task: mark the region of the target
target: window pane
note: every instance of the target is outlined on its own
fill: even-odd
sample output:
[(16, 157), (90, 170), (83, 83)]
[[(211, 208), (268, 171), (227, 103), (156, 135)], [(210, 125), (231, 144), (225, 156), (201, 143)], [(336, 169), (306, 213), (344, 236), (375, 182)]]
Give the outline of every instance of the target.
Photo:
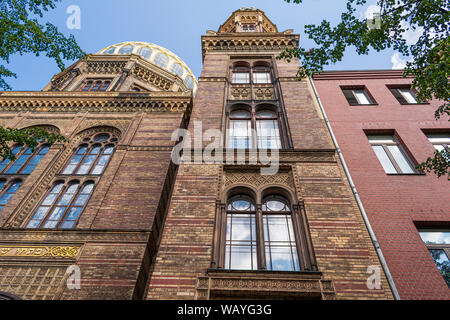
[(258, 148), (269, 149), (279, 149), (281, 146), (281, 142), (279, 136), (278, 124), (276, 120), (257, 120), (258, 147)]
[(413, 103), (413, 104), (417, 103), (417, 101), (414, 95), (410, 89), (399, 89), (399, 91), (407, 102), (409, 103)]
[(251, 140), (251, 120), (230, 120), (229, 141), (229, 147), (234, 148), (243, 149), (252, 147)]
[(246, 84), (250, 82), (249, 80), (250, 78), (249, 76), (249, 72), (234, 72), (232, 82), (235, 83), (239, 84), (240, 83), (242, 84)]
[(376, 155), (378, 158), (386, 173), (397, 173), (396, 169), (395, 168), (392, 164), (390, 160), (382, 146), (372, 146), (374, 151), (375, 151)]
[(259, 84), (264, 84), (271, 83), (270, 74), (269, 72), (256, 72), (254, 73), (253, 74), (253, 79), (254, 83)]
[(413, 173), (415, 172), (406, 157), (403, 153), (398, 146), (395, 146), (389, 145), (388, 148), (395, 160), (397, 164), (401, 169), (403, 173)]
[(436, 231), (421, 231), (419, 233), (423, 241), (428, 244), (450, 244), (450, 231), (444, 231), (440, 232)]
[(365, 90), (353, 90), (353, 94), (354, 94), (359, 104), (371, 104), (371, 102), (365, 92)]
[(165, 68), (167, 66), (169, 58), (168, 60), (168, 56), (163, 53), (158, 53), (160, 54), (157, 54), (154, 60), (154, 63), (159, 66), (163, 68)]
[(299, 266), (297, 250), (293, 230), (291, 216), (289, 215), (269, 215), (267, 214), (263, 216), (264, 236), (265, 249), (267, 266), (267, 270), (282, 271), (296, 271), (300, 270)]
[(444, 250), (440, 249), (430, 249), (429, 251), (437, 266), (445, 280), (449, 288), (450, 288), (450, 261), (446, 254)]
[(250, 270), (257, 270), (256, 249), (256, 241), (255, 214), (227, 214), (226, 246), (225, 263), (225, 269)]

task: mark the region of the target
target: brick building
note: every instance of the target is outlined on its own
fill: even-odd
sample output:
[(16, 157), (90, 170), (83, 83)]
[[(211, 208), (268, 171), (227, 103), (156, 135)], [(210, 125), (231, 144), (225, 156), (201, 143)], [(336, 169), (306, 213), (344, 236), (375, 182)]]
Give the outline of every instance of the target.
[[(388, 265), (396, 286), (402, 299), (450, 299), (449, 261), (450, 253), (450, 191), (449, 182), (446, 176), (439, 178), (434, 174), (428, 174), (418, 171), (415, 167), (433, 154), (435, 149), (440, 150), (446, 145), (450, 145), (450, 127), (447, 115), (438, 120), (434, 119), (434, 112), (442, 102), (434, 100), (423, 103), (418, 102), (411, 87), (412, 78), (403, 78), (401, 70), (389, 70), (369, 71), (342, 71), (326, 72), (314, 77), (314, 82), (324, 109), (341, 150)], [(439, 272), (433, 257), (444, 274)]]
[[(0, 226), (0, 296), (5, 298), (38, 299), (207, 299), (230, 298), (321, 299), (393, 299), (387, 268), (358, 206), (324, 120), (310, 80), (296, 81), (297, 64), (275, 59), (283, 49), (298, 47), (299, 37), (292, 30), (280, 31), (260, 10), (245, 8), (234, 12), (224, 24), (202, 37), (203, 68), (198, 84), (189, 69), (176, 55), (156, 45), (137, 42), (123, 43), (106, 48), (55, 76), (42, 92), (4, 92), (0, 94), (0, 124), (4, 127), (24, 128), (40, 126), (65, 135), (68, 140), (66, 144), (41, 145), (35, 152), (13, 145), (18, 160), (1, 162)], [(190, 150), (185, 143), (180, 164), (171, 157), (172, 151), (178, 151), (171, 133), (186, 128), (182, 141), (193, 141)], [(375, 286), (368, 285), (368, 268), (375, 271)], [(71, 281), (80, 271), (80, 288), (73, 288)], [(270, 175), (264, 173), (275, 165), (278, 169)], [(213, 139), (217, 149), (209, 150)], [(208, 153), (214, 161), (205, 160)]]

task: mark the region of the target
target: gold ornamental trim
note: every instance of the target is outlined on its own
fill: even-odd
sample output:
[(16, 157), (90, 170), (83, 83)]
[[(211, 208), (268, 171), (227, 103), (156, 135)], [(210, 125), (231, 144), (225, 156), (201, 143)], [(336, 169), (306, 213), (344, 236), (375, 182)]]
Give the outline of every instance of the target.
[(29, 257), (38, 258), (42, 257), (59, 258), (76, 258), (77, 255), (81, 248), (82, 247), (76, 246), (0, 246), (0, 257)]

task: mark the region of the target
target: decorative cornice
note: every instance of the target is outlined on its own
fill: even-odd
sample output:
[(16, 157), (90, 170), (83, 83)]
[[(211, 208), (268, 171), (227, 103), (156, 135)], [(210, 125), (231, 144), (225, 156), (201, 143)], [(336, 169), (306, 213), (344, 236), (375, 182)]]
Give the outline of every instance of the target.
[[(404, 79), (403, 75), (404, 71), (402, 70), (348, 70), (344, 71), (326, 71), (312, 75), (315, 81), (326, 80), (343, 80), (366, 79)], [(405, 78), (413, 78), (411, 75)]]
[(135, 112), (139, 111), (148, 112), (185, 112), (192, 107), (192, 96), (191, 92), (152, 92), (140, 93), (100, 92), (96, 93), (86, 92), (0, 92), (0, 112), (106, 112)]
[(299, 44), (299, 35), (282, 33), (257, 33), (249, 35), (249, 33), (235, 33), (231, 34), (219, 34), (202, 36), (202, 49), (203, 59), (207, 51), (235, 51), (237, 52), (248, 51), (258, 52), (259, 51), (280, 51), (289, 48), (298, 48)]

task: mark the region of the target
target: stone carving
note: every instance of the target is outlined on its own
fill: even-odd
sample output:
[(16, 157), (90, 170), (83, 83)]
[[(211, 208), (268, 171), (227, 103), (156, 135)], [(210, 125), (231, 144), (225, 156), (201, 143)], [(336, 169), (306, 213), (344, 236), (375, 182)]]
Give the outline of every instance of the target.
[(121, 73), (126, 64), (126, 61), (89, 61), (91, 62), (87, 62), (83, 70), (83, 72), (87, 73), (102, 74), (116, 74)]
[(148, 83), (161, 89), (167, 91), (171, 90), (172, 84), (173, 84), (171, 81), (164, 79), (156, 74), (144, 68), (137, 65), (135, 65), (131, 72), (131, 74), (135, 76), (137, 78)]
[(250, 87), (248, 86), (234, 86), (232, 87), (231, 88), (231, 99), (234, 100), (250, 100)]
[(231, 170), (229, 171), (225, 171), (225, 180), (224, 187), (226, 188), (232, 185), (237, 184), (248, 184), (253, 186), (259, 188), (265, 185), (276, 184), (285, 185), (292, 188), (294, 184), (292, 176), (290, 172), (284, 172), (282, 171), (274, 175), (261, 175), (259, 171), (237, 170)]
[(0, 257), (41, 257), (64, 258), (76, 258), (77, 255), (81, 247), (77, 246), (0, 246)]

